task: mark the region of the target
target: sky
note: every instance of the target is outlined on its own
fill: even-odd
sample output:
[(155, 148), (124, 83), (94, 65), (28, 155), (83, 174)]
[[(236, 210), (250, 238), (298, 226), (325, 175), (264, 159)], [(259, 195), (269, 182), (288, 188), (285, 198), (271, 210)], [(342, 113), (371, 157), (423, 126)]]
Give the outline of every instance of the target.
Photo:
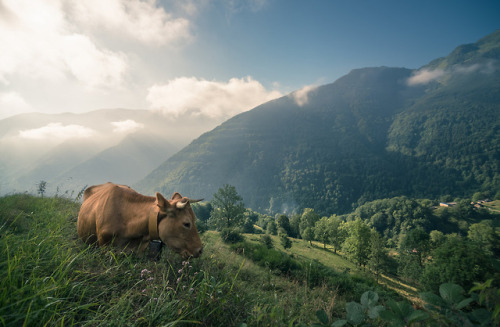
[(0, 119), (24, 112), (60, 113), (65, 111), (78, 113), (107, 108), (149, 109), (159, 111), (174, 118), (189, 114), (221, 121), (265, 102), (297, 90), (308, 90), (317, 85), (330, 83), (356, 68), (386, 66), (418, 69), (434, 59), (447, 55), (458, 45), (474, 42), (500, 28), (500, 1), (422, 0), (200, 0), (0, 0)]

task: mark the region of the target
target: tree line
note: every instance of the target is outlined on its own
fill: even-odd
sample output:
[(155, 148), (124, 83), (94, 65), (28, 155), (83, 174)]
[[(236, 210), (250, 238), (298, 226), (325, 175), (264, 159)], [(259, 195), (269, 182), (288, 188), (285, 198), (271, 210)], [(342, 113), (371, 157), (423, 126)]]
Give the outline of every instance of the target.
[(307, 241), (312, 247), (312, 241), (320, 242), (334, 253), (340, 253), (359, 267), (364, 269), (369, 268), (377, 277), (382, 273), (390, 273), (418, 285), (424, 289), (436, 291), (440, 284), (451, 282), (470, 288), (475, 282), (493, 278), (500, 281), (500, 274), (495, 267), (500, 261), (500, 228), (498, 224), (498, 215), (483, 209), (475, 209), (468, 200), (459, 200), (454, 207), (432, 207), (432, 200), (416, 200), (405, 197), (398, 197), (373, 201), (360, 206), (351, 213), (343, 215), (320, 216), (313, 208), (305, 208), (302, 212), (288, 216), (284, 214), (262, 214), (245, 208), (242, 197), (238, 194), (234, 186), (224, 185), (214, 196), (212, 201), (196, 205), (194, 209), (199, 219), (198, 226), (200, 230), (213, 229), (220, 231), (230, 229), (245, 233), (262, 233), (279, 236), (282, 245), (286, 248), (292, 245), (290, 238), (298, 238)]

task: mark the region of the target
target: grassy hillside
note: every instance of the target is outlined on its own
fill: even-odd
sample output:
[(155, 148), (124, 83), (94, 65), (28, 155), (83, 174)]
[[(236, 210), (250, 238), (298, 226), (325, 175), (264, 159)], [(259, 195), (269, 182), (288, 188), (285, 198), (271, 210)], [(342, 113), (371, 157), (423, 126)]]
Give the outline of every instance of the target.
[[(64, 198), (38, 198), (26, 195), (14, 195), (0, 199), (0, 326), (39, 325), (122, 326), (128, 325), (139, 326), (174, 325), (183, 322), (196, 324), (234, 326), (244, 322), (249, 325), (274, 326), (287, 325), (292, 322), (302, 322), (309, 324), (316, 321), (315, 312), (319, 308), (340, 317), (346, 301), (357, 299), (365, 289), (374, 289), (375, 283), (360, 276), (353, 278), (346, 275), (342, 279), (351, 289), (339, 291), (336, 285), (314, 282), (315, 286), (303, 281), (278, 274), (268, 267), (258, 265), (240, 255), (221, 242), (217, 232), (207, 232), (202, 237), (206, 246), (203, 257), (186, 263), (176, 255), (166, 251), (157, 263), (146, 257), (109, 248), (103, 249), (85, 246), (76, 236), (76, 219), (80, 205)], [(298, 241), (293, 245), (297, 262), (313, 265), (315, 261), (309, 257), (304, 241)], [(324, 250), (314, 248), (315, 255), (320, 261)], [(340, 260), (337, 267), (351, 265)]]
[[(215, 326), (308, 326), (320, 322), (323, 327), (334, 321), (339, 326), (371, 322), (378, 326), (408, 318), (417, 327), (463, 317), (463, 312), (454, 308), (450, 316), (414, 309), (398, 295), (375, 282), (368, 271), (357, 270), (354, 265), (320, 244), (295, 239), (291, 248), (285, 250), (273, 236), (274, 248), (268, 248), (262, 242), (260, 235), (245, 234), (245, 241), (229, 245), (222, 242), (219, 233), (210, 230), (202, 235), (206, 250), (201, 258), (184, 261), (177, 255), (165, 249), (157, 262), (145, 256), (110, 248), (98, 248), (85, 246), (76, 236), (76, 219), (80, 204), (64, 198), (39, 198), (26, 195), (15, 195), (0, 198), (0, 307), (0, 326), (187, 326), (192, 325)], [(415, 289), (384, 275), (380, 283), (415, 301)], [(369, 318), (373, 314), (372, 309), (386, 314)], [(487, 321), (492, 314), (480, 309)], [(354, 307), (362, 311), (353, 312)]]

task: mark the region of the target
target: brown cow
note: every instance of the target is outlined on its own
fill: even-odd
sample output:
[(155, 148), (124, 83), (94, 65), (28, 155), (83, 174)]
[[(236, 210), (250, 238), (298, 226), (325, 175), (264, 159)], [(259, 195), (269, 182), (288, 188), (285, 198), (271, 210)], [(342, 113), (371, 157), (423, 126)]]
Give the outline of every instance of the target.
[(198, 201), (183, 197), (178, 193), (174, 193), (170, 201), (165, 199), (160, 193), (156, 193), (156, 197), (142, 195), (127, 186), (110, 183), (92, 186), (85, 190), (77, 222), (77, 229), (79, 237), (88, 243), (97, 243), (103, 245), (112, 243), (119, 246), (132, 246), (144, 251), (150, 241), (159, 239), (184, 257), (198, 257), (202, 252), (203, 247), (196, 227), (195, 216), (190, 204)]

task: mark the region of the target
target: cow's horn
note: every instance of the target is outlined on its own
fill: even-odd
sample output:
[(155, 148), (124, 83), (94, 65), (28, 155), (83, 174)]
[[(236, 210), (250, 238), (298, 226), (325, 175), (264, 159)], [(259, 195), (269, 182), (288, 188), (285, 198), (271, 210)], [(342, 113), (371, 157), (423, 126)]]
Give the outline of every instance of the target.
[(185, 198), (182, 199), (182, 200), (176, 203), (176, 207), (179, 209), (184, 209), (187, 204), (189, 203), (189, 199)]

